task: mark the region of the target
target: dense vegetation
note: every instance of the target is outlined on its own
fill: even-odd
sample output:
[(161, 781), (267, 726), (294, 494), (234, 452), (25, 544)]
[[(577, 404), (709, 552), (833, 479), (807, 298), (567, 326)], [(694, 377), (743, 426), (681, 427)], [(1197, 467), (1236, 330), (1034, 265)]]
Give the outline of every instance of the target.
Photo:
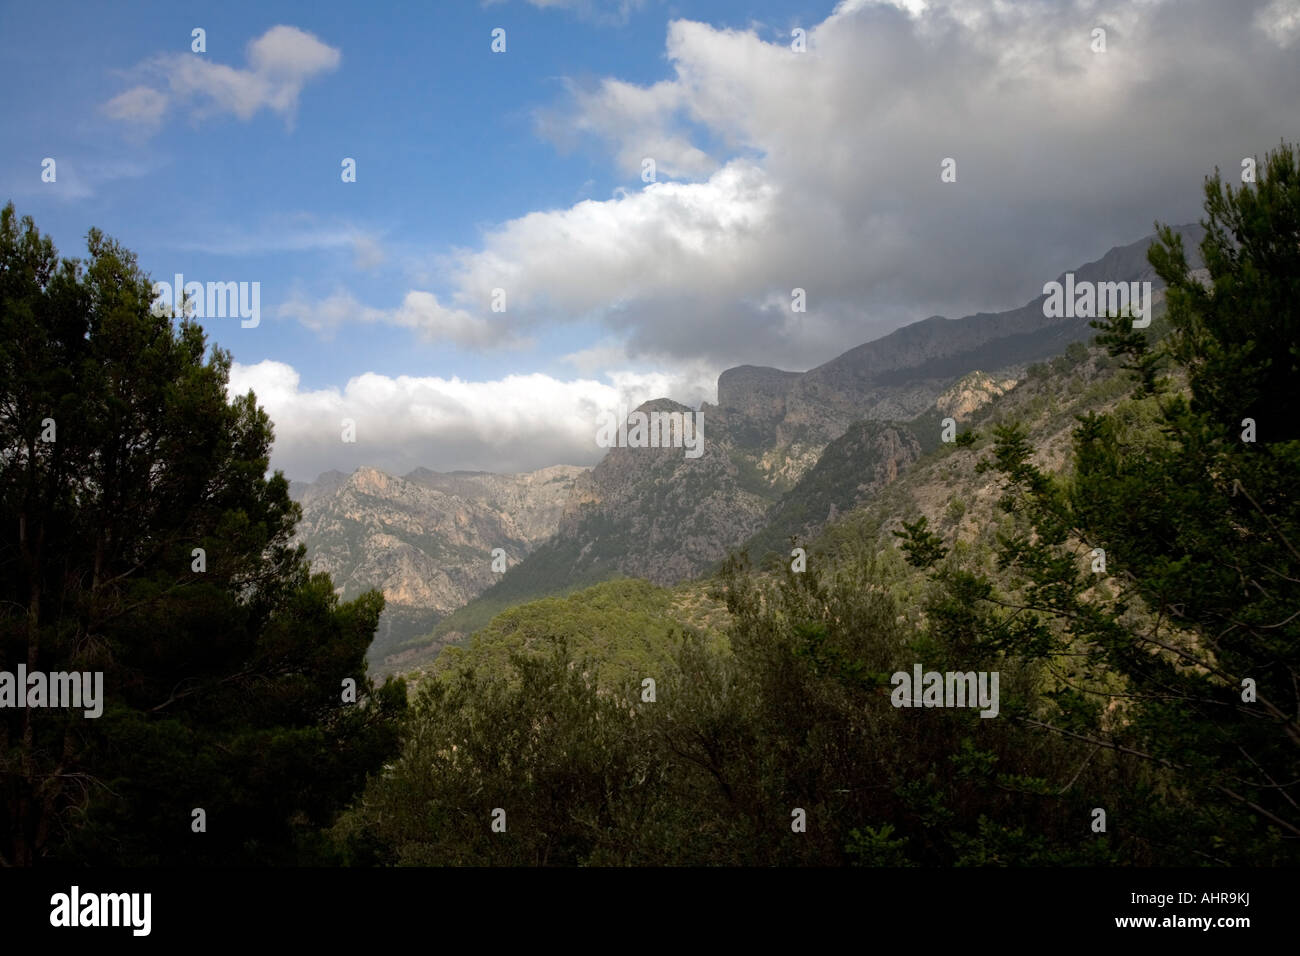
[[(543, 542), (523, 560), (507, 571), (500, 580), (466, 605), (442, 619), (428, 636), (420, 635), (407, 641), (403, 647), (418, 647), (456, 635), (471, 634), (486, 626), (501, 612), (524, 603), (549, 596), (564, 595), (618, 575), (605, 560), (619, 553), (612, 545), (605, 545), (609, 535), (600, 535), (599, 527), (610, 522), (603, 516), (598, 514), (584, 518), (584, 522), (603, 543), (599, 553), (583, 555), (577, 537), (551, 539)], [(592, 566), (575, 575), (573, 570), (583, 558)]]
[[(1233, 189), (1215, 177), (1206, 184), (1207, 235), (1201, 248), (1211, 281), (1205, 285), (1191, 277), (1180, 239), (1165, 228), (1148, 256), (1168, 288), (1170, 337), (1154, 349), (1125, 316), (1103, 323), (1102, 341), (1125, 358), (1136, 379), (1135, 401), (1111, 414), (1086, 416), (1076, 432), (1073, 476), (1064, 482), (1034, 467), (1022, 433), (1011, 425), (998, 430), (994, 464), (1010, 488), (1006, 505), (1023, 513), (1033, 532), (1004, 538), (1001, 554), (1035, 623), (1009, 644), (1052, 662), (1062, 685), (1056, 696), (1062, 731), (1144, 762), (1153, 781), (1148, 813), (1152, 830), (1190, 854), (1242, 863), (1296, 861), (1300, 835), (1300, 499), (1300, 396), (1294, 387), (1300, 368), (1300, 174), (1293, 149), (1284, 146), (1266, 159), (1267, 173), (1256, 188)], [(1106, 576), (1081, 571), (1079, 549), (1105, 549)], [(1171, 363), (1187, 375), (1187, 393), (1172, 390), (1160, 370)]]
[[(375, 690), (365, 676), (364, 656), (383, 604), (377, 592), (340, 604), (328, 576), (310, 574), (301, 550), (288, 545), (299, 512), (280, 473), (266, 479), (272, 429), (252, 394), (227, 400), (229, 354), (208, 346), (201, 327), (151, 313), (152, 290), (130, 253), (92, 229), (87, 262), (58, 259), (53, 243), (9, 205), (0, 214), (0, 672), (103, 672), (102, 716), (87, 718), (83, 709), (9, 706), (0, 711), (0, 863), (267, 863), (317, 858), (320, 832), (396, 747), (406, 692), (400, 681)], [(356, 681), (356, 703), (344, 703), (344, 680)]]

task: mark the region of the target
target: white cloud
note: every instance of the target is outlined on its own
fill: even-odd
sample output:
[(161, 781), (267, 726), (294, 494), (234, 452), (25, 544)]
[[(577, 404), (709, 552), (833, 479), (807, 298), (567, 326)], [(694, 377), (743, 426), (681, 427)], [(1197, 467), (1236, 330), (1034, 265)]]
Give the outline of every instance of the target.
[[(502, 321), (495, 322), (462, 309), (444, 306), (433, 293), (419, 290), (409, 290), (398, 307), (386, 310), (363, 305), (348, 292), (339, 290), (324, 298), (313, 300), (296, 291), (275, 310), (277, 317), (294, 319), (305, 327), (329, 337), (344, 323), (381, 323), (411, 329), (427, 342), (445, 342), (472, 349), (518, 348), (530, 344), (527, 339), (522, 339)], [(500, 313), (492, 318), (504, 319)]]
[(720, 163), (673, 128), (687, 105), (682, 89), (677, 84), (666, 81), (643, 87), (608, 77), (593, 88), (585, 88), (572, 81), (565, 82), (573, 106), (566, 112), (543, 111), (538, 114), (538, 127), (542, 135), (564, 147), (572, 147), (581, 133), (594, 134), (613, 150), (618, 170), (626, 176), (641, 177), (644, 159), (654, 159), (656, 176), (666, 178), (699, 178), (716, 170)]
[[(481, 349), (518, 346), (527, 340), (526, 329), (560, 315), (572, 320), (596, 314), (637, 339), (640, 314), (630, 310), (621, 322), (617, 310), (620, 302), (635, 308), (679, 284), (691, 303), (659, 314), (656, 327), (683, 338), (710, 334), (708, 317), (724, 312), (752, 291), (751, 272), (765, 269), (764, 239), (770, 228), (775, 192), (758, 167), (737, 161), (721, 169), (705, 183), (655, 183), (624, 198), (602, 202), (586, 200), (566, 210), (533, 213), (490, 231), (480, 252), (456, 252), (444, 258), (444, 278), (449, 275), (455, 291), (446, 301), (430, 291), (411, 290), (398, 308), (384, 311), (357, 308), (356, 321), (380, 321), (417, 330), (425, 339)], [(279, 311), (320, 331), (322, 312), (346, 321), (334, 298), (319, 304), (296, 298)], [(490, 311), (497, 288), (505, 291), (506, 312)], [(706, 260), (709, 282), (702, 287), (699, 269)], [(676, 356), (675, 349), (662, 349), (664, 356)]]
[[(625, 341), (630, 354), (807, 367), (912, 320), (1013, 307), (1031, 299), (1047, 279), (1150, 232), (1153, 219), (1187, 222), (1199, 218), (1202, 176), (1272, 147), (1293, 125), (1300, 80), (1289, 51), (1296, 0), (1225, 5), (1215, 0), (1077, 0), (1067, 3), (952, 0), (877, 2), (851, 0), (808, 29), (808, 53), (791, 51), (788, 25), (732, 30), (680, 19), (669, 23), (665, 48), (671, 75), (643, 86), (612, 76), (593, 84), (570, 83), (566, 104), (539, 114), (538, 129), (564, 147), (588, 137), (605, 148), (629, 187), (611, 199), (522, 215), (486, 231), (477, 247), (448, 254), (436, 287), (442, 307), (482, 319), (492, 286), (509, 290), (514, 328), (595, 319)], [(639, 172), (643, 156), (655, 157), (661, 182), (643, 188)], [(806, 289), (809, 312), (795, 315), (787, 307), (794, 287)], [(1109, 35), (1105, 54), (1091, 50), (1091, 30), (1101, 24)], [(957, 160), (957, 183), (940, 183), (940, 161)]]
[(276, 317), (294, 319), (310, 330), (330, 336), (343, 324), (353, 322), (380, 322), (385, 320), (385, 313), (380, 310), (365, 306), (345, 291), (338, 291), (322, 299), (310, 300), (300, 294), (294, 294), (277, 308)]
[[(389, 376), (367, 373), (350, 379), (343, 388), (303, 389), (298, 371), (286, 364), (267, 360), (254, 365), (232, 364), (228, 393), (233, 396), (252, 389), (274, 423), (276, 437), (271, 465), (296, 479), (310, 479), (330, 468), (345, 470), (367, 464), (398, 474), (420, 466), (441, 470), (527, 471), (557, 463), (594, 464), (605, 452), (595, 444), (598, 415), (670, 393), (677, 385), (671, 376), (633, 372), (612, 374), (606, 383), (588, 377), (566, 381), (542, 374), (512, 375), (499, 380), (475, 382), (433, 377)], [(355, 421), (356, 444), (342, 442), (342, 420)]]
[(498, 339), (499, 333), (494, 331), (487, 321), (463, 310), (444, 307), (432, 293), (421, 291), (409, 291), (405, 297), (400, 307), (388, 315), (387, 322), (417, 330), (429, 341), (449, 341), (462, 346), (485, 348), (492, 346)]
[(617, 386), (653, 397), (667, 397), (696, 408), (703, 402), (717, 403), (717, 379), (723, 368), (705, 359), (674, 361), (668, 356), (632, 358), (623, 342), (607, 339), (587, 348), (561, 357), (561, 361), (585, 376), (602, 372)]
[(1288, 48), (1300, 38), (1300, 0), (1275, 0), (1265, 8), (1257, 12), (1255, 19), (1256, 26), (1267, 34), (1272, 41), (1282, 48)]
[[(449, 255), (445, 270), (454, 288), (450, 305), (471, 315), (481, 315), (495, 287), (508, 292), (510, 327), (518, 330), (548, 322), (600, 318), (638, 352), (657, 351), (668, 356), (689, 357), (700, 351), (713, 358), (719, 333), (727, 340), (735, 331), (732, 321), (716, 322), (755, 292), (754, 275), (785, 270), (770, 258), (777, 191), (760, 168), (740, 160), (724, 166), (703, 183), (656, 183), (609, 201), (583, 201), (567, 209), (532, 213), (487, 232), (480, 250)], [(654, 347), (673, 340), (683, 346)]]
[(157, 128), (168, 104), (168, 95), (144, 85), (138, 85), (120, 94), (104, 104), (104, 111), (112, 118), (126, 122), (139, 124), (144, 127)]
[(340, 51), (323, 43), (312, 34), (291, 26), (279, 25), (249, 43), (247, 57), (249, 64), (257, 74), (279, 80), (288, 88), (316, 74), (336, 69), (340, 61)]
[(139, 67), (137, 71), (161, 78), (168, 86), (168, 94), (148, 85), (138, 85), (109, 100), (102, 109), (111, 118), (156, 130), (169, 106), (188, 105), (196, 117), (229, 114), (246, 121), (263, 109), (268, 109), (292, 123), (302, 89), (310, 80), (336, 69), (341, 61), (340, 51), (307, 32), (291, 26), (278, 25), (249, 42), (246, 51), (247, 67), (239, 68), (215, 62), (206, 54), (185, 53), (161, 55)]

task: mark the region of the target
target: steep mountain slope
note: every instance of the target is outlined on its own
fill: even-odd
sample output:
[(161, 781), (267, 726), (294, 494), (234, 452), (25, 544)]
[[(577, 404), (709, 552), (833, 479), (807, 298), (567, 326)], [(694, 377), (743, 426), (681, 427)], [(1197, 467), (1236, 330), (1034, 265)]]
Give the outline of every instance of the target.
[[(665, 587), (700, 574), (726, 555), (728, 548), (760, 528), (771, 499), (744, 488), (742, 475), (721, 444), (710, 440), (708, 418), (704, 419), (702, 452), (698, 458), (687, 458), (683, 448), (613, 447), (596, 467), (576, 481), (555, 536), (508, 570), (503, 579), (465, 608), (441, 622), (429, 638), (407, 643), (422, 660), (443, 644), (463, 638), (509, 606), (547, 595), (559, 595), (614, 577), (640, 577)], [(690, 414), (690, 409), (664, 398), (645, 403), (635, 411)]]
[[(720, 542), (733, 538), (737, 531), (757, 529), (769, 502), (741, 486), (735, 465), (708, 436), (706, 420), (702, 455), (689, 459), (680, 448), (613, 448), (593, 470), (576, 481), (574, 495), (561, 519), (557, 537), (584, 541), (577, 569), (607, 565), (622, 573), (665, 585), (696, 575), (720, 555)], [(642, 404), (637, 411), (690, 413), (690, 409), (663, 398)]]
[(942, 422), (947, 416), (964, 423), (979, 409), (1016, 386), (1016, 378), (995, 378), (978, 370), (965, 376), (940, 394), (932, 407), (907, 424), (859, 420), (826, 446), (815, 464), (767, 513), (764, 528), (743, 546), (755, 562), (770, 552), (787, 554), (792, 536), (804, 544), (828, 522), (878, 496), (885, 487), (895, 481), (926, 452), (935, 450), (941, 443)]
[[(1077, 415), (1113, 407), (1131, 392), (1129, 376), (1101, 349), (1077, 345), (1046, 363), (1036, 365), (1017, 383), (974, 372), (943, 393), (936, 406), (906, 425), (859, 420), (830, 445), (817, 463), (768, 515), (769, 521), (744, 544), (754, 564), (771, 570), (789, 562), (789, 534), (801, 533), (811, 569), (864, 551), (877, 554), (899, 599), (910, 608), (918, 604), (927, 586), (925, 575), (905, 564), (892, 533), (903, 520), (925, 515), (932, 530), (981, 556), (993, 575), (992, 545), (1006, 518), (996, 505), (1001, 493), (998, 479), (975, 468), (990, 445), (993, 424), (1018, 421), (1027, 425), (1039, 465), (1057, 472), (1066, 460)], [(668, 592), (631, 579), (590, 591), (560, 575), (550, 581), (554, 593), (569, 595), (565, 601), (535, 597), (529, 589), (508, 590), (513, 578), (508, 574), (499, 586), (444, 620), (438, 638), (408, 658), (415, 673), (483, 661), (490, 648), (527, 648), (541, 621), (549, 632), (564, 633), (578, 619), (584, 632), (573, 639), (589, 652), (618, 663), (644, 653), (642, 636), (625, 623), (645, 617), (648, 595), (655, 595), (654, 612), (663, 619), (650, 630), (660, 636), (669, 628), (692, 627), (716, 635), (724, 633), (730, 619), (711, 575), (678, 584)], [(578, 554), (577, 544), (558, 537), (541, 545), (525, 563), (537, 562), (536, 570), (555, 569)], [(968, 447), (938, 441), (939, 420), (949, 414), (978, 436)], [(483, 636), (466, 652), (449, 645), (445, 660), (438, 656), (444, 644), (479, 631)], [(887, 481), (893, 466), (904, 459), (909, 465)], [(1155, 327), (1162, 326), (1163, 302), (1157, 302)], [(915, 431), (925, 433), (927, 450), (922, 453)]]
[(763, 529), (744, 545), (753, 557), (769, 551), (789, 552), (791, 538), (797, 538), (802, 543), (825, 523), (873, 496), (894, 480), (921, 455), (921, 444), (905, 425), (862, 420), (854, 423), (827, 446), (815, 464), (768, 512)]
[[(749, 365), (723, 371), (718, 380), (718, 405), (703, 404), (705, 455), (697, 461), (682, 461), (680, 450), (615, 448), (577, 487), (556, 536), (470, 605), (441, 622), (435, 633), (411, 643), (422, 656), (442, 642), (459, 640), (511, 605), (622, 575), (638, 576), (666, 585), (697, 575), (743, 542), (752, 553), (783, 549), (790, 535), (811, 535), (829, 518), (866, 500), (907, 469), (919, 454), (938, 447), (941, 418), (952, 416), (962, 423), (975, 409), (1023, 378), (1028, 363), (1051, 357), (1095, 334), (1086, 318), (1047, 318), (1042, 294), (1021, 308), (997, 314), (982, 313), (954, 321), (935, 316), (853, 349), (805, 374)], [(1146, 260), (1150, 236), (1073, 270), (1077, 282), (1150, 281), (1157, 302), (1164, 291)], [(1197, 248), (1200, 226), (1180, 227), (1188, 250)], [(642, 408), (683, 409), (669, 401)], [(883, 429), (865, 423), (895, 423)]]
[(508, 562), (517, 562), (556, 529), (573, 484), (587, 469), (570, 466), (556, 466), (517, 476), (476, 473), (437, 474), (422, 468), (400, 479), (372, 468), (360, 468), (350, 476), (330, 471), (312, 484), (294, 483), (290, 491), (304, 508), (296, 539), (306, 545), (314, 569), (328, 572), (345, 598), (374, 587), (384, 591), (387, 605), (369, 656), (374, 667), (408, 636), (426, 633), (441, 616), (462, 605), (493, 583), (492, 550), (502, 548)]
[(1065, 468), (1078, 416), (1111, 408), (1131, 394), (1131, 379), (1102, 349), (1078, 347), (1044, 365), (1037, 365), (1011, 390), (971, 413), (964, 423), (977, 437), (969, 447), (938, 443), (901, 478), (825, 529), (809, 546), (810, 557), (831, 555), (851, 541), (868, 548), (896, 548), (899, 542), (891, 535), (904, 521), (926, 516), (929, 528), (947, 540), (990, 556), (999, 531), (1007, 528), (1007, 517), (997, 505), (1003, 491), (997, 476), (977, 471), (977, 466), (991, 448), (993, 426), (1018, 421), (1027, 427), (1036, 466), (1058, 473)]
[[(1045, 317), (1042, 293), (1020, 308), (1000, 313), (979, 313), (955, 320), (934, 316), (852, 349), (802, 374), (749, 366), (726, 371), (719, 378), (719, 406), (704, 405), (715, 439), (724, 444), (743, 472), (746, 464), (775, 490), (786, 491), (814, 463), (823, 448), (858, 419), (908, 421), (926, 412), (955, 380), (979, 368), (997, 377), (1013, 377), (1031, 363), (1061, 354), (1071, 342), (1088, 342), (1094, 334), (1086, 319)], [(1150, 281), (1154, 292), (1163, 287), (1145, 257), (1154, 235), (1111, 250), (1099, 259), (1071, 270), (1077, 283)], [(1193, 264), (1202, 232), (1197, 224), (1177, 227)]]

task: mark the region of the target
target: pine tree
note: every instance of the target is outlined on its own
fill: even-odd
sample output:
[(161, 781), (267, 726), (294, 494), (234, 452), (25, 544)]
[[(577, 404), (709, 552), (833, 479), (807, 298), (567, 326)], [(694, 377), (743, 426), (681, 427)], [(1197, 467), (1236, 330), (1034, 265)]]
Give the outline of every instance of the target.
[[(1215, 175), (1205, 182), (1206, 235), (1200, 247), (1210, 281), (1201, 282), (1189, 269), (1179, 235), (1163, 226), (1147, 257), (1167, 285), (1169, 336), (1162, 343), (1144, 342), (1124, 316), (1108, 321), (1103, 342), (1130, 359), (1138, 380), (1134, 400), (1109, 414), (1087, 416), (1076, 429), (1073, 477), (1055, 480), (1032, 465), (1022, 430), (1004, 426), (997, 435), (996, 464), (1008, 483), (1010, 505), (1025, 512), (1034, 531), (1005, 540), (1004, 559), (1023, 574), (1023, 604), (1045, 613), (1059, 629), (1054, 652), (1061, 662), (1083, 653), (1071, 690), (1061, 692), (1058, 730), (1097, 741), (1149, 766), (1163, 795), (1150, 801), (1149, 834), (1153, 840), (1181, 847), (1186, 859), (1258, 863), (1300, 860), (1300, 462), (1300, 195), (1296, 150), (1284, 144), (1263, 162), (1260, 182), (1235, 189)], [(1181, 392), (1151, 371), (1165, 361), (1188, 383)], [(1105, 573), (1095, 573), (1085, 558), (1104, 549)]]
[[(318, 833), (394, 749), (406, 690), (397, 682), (376, 690), (365, 675), (364, 657), (384, 602), (377, 592), (340, 604), (326, 575), (313, 575), (291, 536), (300, 513), (280, 472), (266, 478), (273, 428), (252, 394), (227, 399), (230, 355), (208, 344), (200, 326), (151, 311), (152, 287), (131, 253), (92, 228), (86, 261), (59, 259), (52, 242), (9, 205), (0, 214), (0, 671), (103, 672), (103, 714), (90, 719), (79, 709), (13, 707), (0, 710), (0, 860), (24, 866), (47, 860), (111, 863), (280, 862), (303, 858)], [(358, 704), (343, 703), (344, 680), (356, 680)], [(206, 832), (196, 832), (196, 809), (206, 815)]]

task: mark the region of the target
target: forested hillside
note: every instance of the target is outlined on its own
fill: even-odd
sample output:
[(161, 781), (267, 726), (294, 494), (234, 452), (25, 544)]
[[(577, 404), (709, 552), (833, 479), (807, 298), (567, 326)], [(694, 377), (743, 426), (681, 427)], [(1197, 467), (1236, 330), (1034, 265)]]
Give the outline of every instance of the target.
[[(806, 560), (770, 549), (763, 569), (738, 552), (709, 580), (675, 594), (627, 582), (510, 611), (422, 682), (404, 754), (334, 830), (338, 847), (353, 862), (541, 864), (866, 864), (870, 865), (1273, 864), (1300, 862), (1297, 649), (1300, 645), (1300, 440), (1294, 383), (1300, 364), (1300, 165), (1286, 146), (1271, 156), (1258, 187), (1206, 182), (1205, 272), (1194, 271), (1179, 234), (1163, 228), (1148, 258), (1169, 289), (1162, 317), (1142, 331), (1124, 314), (1097, 321), (1095, 347), (1074, 346), (968, 416), (954, 442), (940, 442), (904, 475), (807, 543)], [(999, 676), (997, 707), (937, 706), (899, 694), (896, 677), (916, 669)], [(484, 824), (497, 812), (510, 823), (499, 833)], [(849, 480), (832, 469), (827, 487)]]

